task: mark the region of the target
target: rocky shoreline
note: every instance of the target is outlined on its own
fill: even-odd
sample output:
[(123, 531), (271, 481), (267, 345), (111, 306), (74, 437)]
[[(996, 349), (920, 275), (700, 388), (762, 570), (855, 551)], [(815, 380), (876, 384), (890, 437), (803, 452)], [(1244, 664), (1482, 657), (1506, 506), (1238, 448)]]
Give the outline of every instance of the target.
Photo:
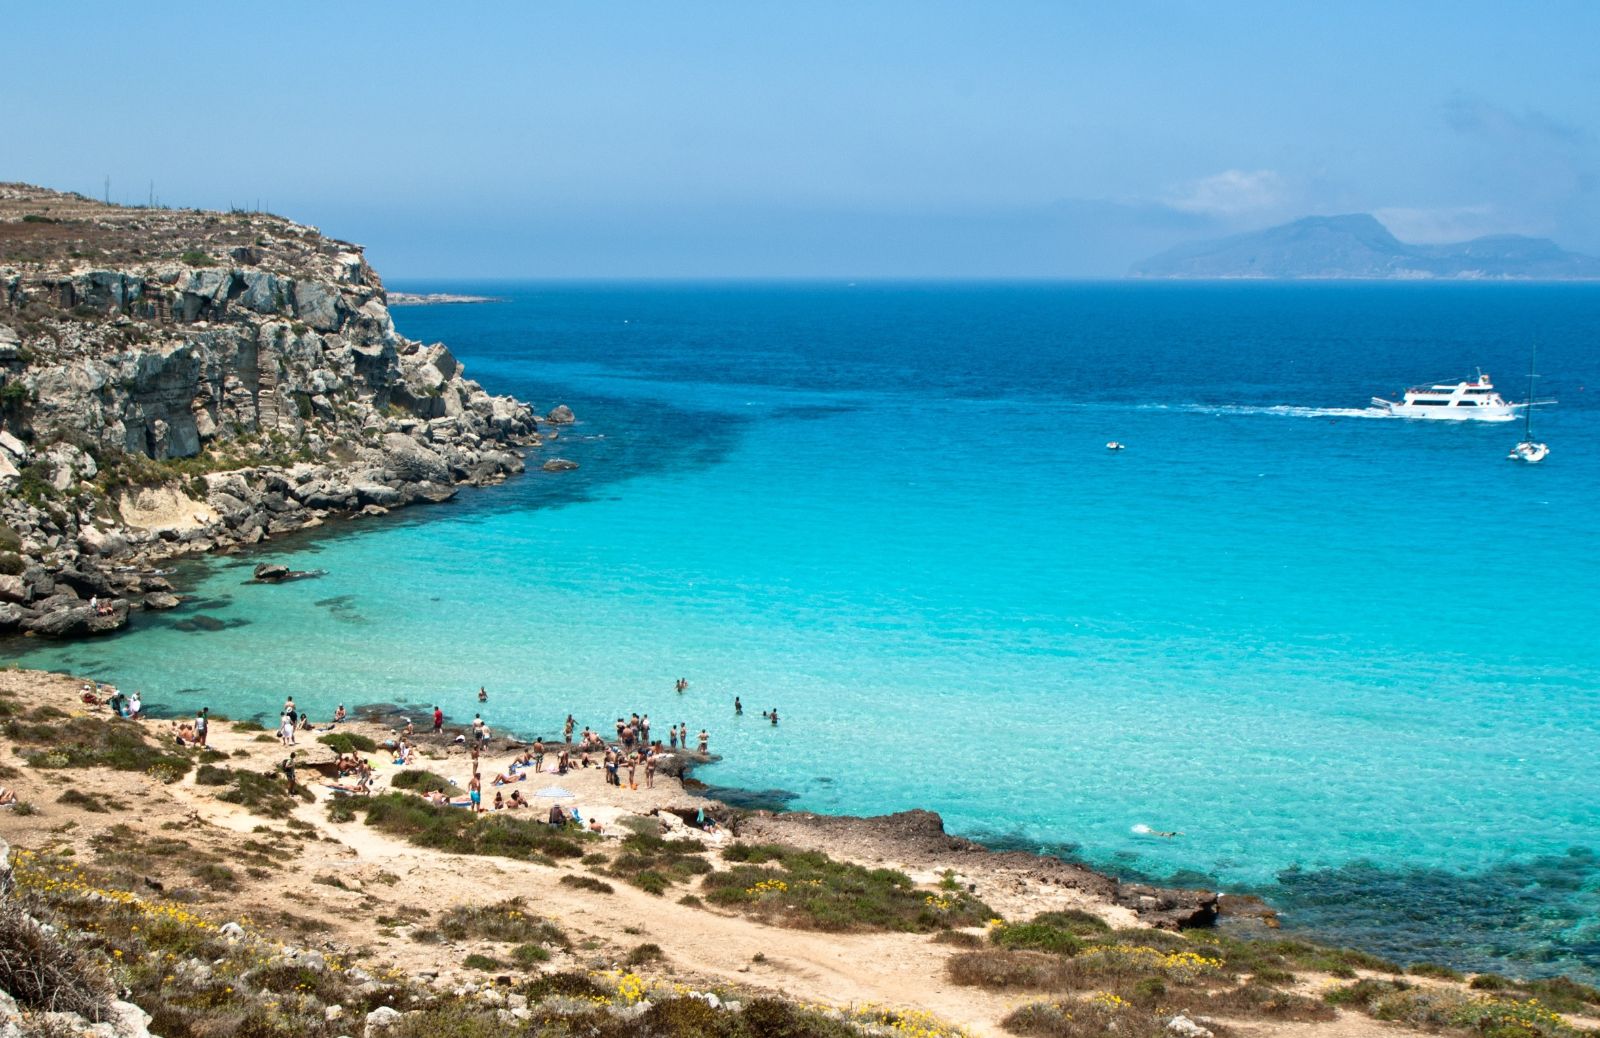
[[(67, 639), (102, 634), (125, 627), (131, 610), (172, 608), (180, 602), (160, 565), (177, 556), (234, 551), (338, 517), (375, 516), (404, 505), (447, 502), (461, 487), (494, 484), (525, 470), (524, 452), (553, 440), (575, 417), (564, 404), (539, 417), (528, 403), (486, 392), (443, 344), (426, 345), (398, 334), (388, 312), (389, 296), (357, 246), (270, 214), (137, 209), (21, 185), (0, 185), (0, 633)], [(576, 465), (552, 458), (540, 467), (555, 473)]]

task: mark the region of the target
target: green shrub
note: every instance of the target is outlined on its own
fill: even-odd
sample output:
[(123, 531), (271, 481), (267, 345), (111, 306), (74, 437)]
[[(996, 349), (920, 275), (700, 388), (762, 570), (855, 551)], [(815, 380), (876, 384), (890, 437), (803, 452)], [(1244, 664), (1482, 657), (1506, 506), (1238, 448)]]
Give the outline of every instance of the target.
[(1071, 932), (1038, 920), (1020, 924), (997, 924), (990, 928), (990, 939), (996, 945), (1007, 948), (1039, 950), (1069, 956), (1077, 954), (1084, 946), (1084, 942)]
[(182, 253), (179, 259), (184, 264), (193, 267), (209, 267), (217, 265), (216, 260), (205, 252), (200, 250), (189, 250)]
[(504, 963), (485, 955), (477, 953), (473, 953), (466, 956), (462, 963), (464, 968), (488, 972), (498, 971), (504, 968)]
[(621, 840), (621, 853), (608, 865), (607, 872), (653, 894), (660, 895), (671, 885), (712, 871), (711, 864), (703, 859), (704, 849), (699, 843), (690, 841), (669, 841), (652, 834), (632, 833)]
[(430, 771), (420, 769), (402, 771), (396, 774), (391, 781), (391, 788), (421, 793), (432, 792), (444, 792), (451, 795), (458, 795), (463, 792), (456, 784)]
[(1469, 983), (1469, 987), (1475, 990), (1498, 991), (1509, 989), (1514, 986), (1512, 981), (1501, 975), (1493, 973), (1484, 973), (1474, 976)]
[(481, 817), (464, 808), (436, 806), (420, 798), (404, 794), (390, 793), (379, 796), (350, 800), (353, 809), (364, 814), (366, 824), (401, 837), (418, 846), (456, 853), (506, 857), (521, 860), (541, 860), (582, 857), (586, 843), (599, 837), (573, 830), (554, 830), (544, 823), (523, 819), (504, 811)]
[(907, 875), (890, 869), (868, 869), (852, 863), (837, 862), (822, 853), (777, 846), (755, 846), (736, 843), (724, 851), (724, 858), (737, 863), (730, 870), (708, 874), (702, 884), (706, 898), (715, 904), (738, 908), (760, 918), (790, 926), (829, 931), (866, 930), (930, 931), (976, 925), (994, 914), (983, 902), (964, 893), (917, 891)]
[(448, 910), (435, 925), (436, 932), (447, 940), (459, 941), (471, 939), (513, 943), (535, 942), (562, 947), (569, 946), (568, 939), (556, 925), (541, 917), (526, 913), (523, 898), (515, 897), (489, 906), (457, 906)]
[(623, 961), (626, 966), (638, 966), (660, 961), (665, 958), (665, 954), (659, 945), (652, 942), (642, 943), (631, 949)]
[(1406, 972), (1411, 975), (1457, 982), (1464, 980), (1463, 974), (1451, 968), (1430, 963), (1416, 963), (1407, 967)]
[(514, 948), (511, 953), (512, 962), (524, 967), (530, 967), (539, 963), (547, 962), (551, 957), (550, 951), (542, 945), (534, 943), (524, 943)]
[(562, 885), (604, 894), (614, 894), (615, 888), (610, 884), (590, 876), (569, 873), (561, 876), (558, 882)]
[(317, 741), (328, 746), (338, 754), (371, 753), (378, 749), (378, 744), (369, 737), (353, 732), (336, 732), (319, 736)]
[(14, 551), (0, 551), (0, 574), (12, 576), (18, 576), (22, 574), (25, 568), (25, 563), (22, 557)]

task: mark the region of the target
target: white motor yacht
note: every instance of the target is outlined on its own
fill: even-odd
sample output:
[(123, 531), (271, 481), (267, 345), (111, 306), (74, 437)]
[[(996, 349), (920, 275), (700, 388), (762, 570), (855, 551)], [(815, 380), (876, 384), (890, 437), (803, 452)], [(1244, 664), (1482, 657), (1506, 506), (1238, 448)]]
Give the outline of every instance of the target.
[(1508, 402), (1495, 390), (1488, 374), (1479, 372), (1476, 378), (1453, 383), (1443, 382), (1407, 389), (1401, 402), (1379, 397), (1372, 398), (1373, 406), (1397, 417), (1446, 420), (1514, 421), (1517, 409), (1528, 405)]

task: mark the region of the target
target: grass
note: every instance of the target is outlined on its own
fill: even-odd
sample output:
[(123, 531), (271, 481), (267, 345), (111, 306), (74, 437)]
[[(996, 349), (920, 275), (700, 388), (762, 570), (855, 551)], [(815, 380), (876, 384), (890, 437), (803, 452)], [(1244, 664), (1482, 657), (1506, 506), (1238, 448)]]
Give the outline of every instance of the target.
[(93, 813), (107, 813), (114, 810), (119, 811), (125, 810), (126, 806), (108, 796), (104, 797), (96, 797), (88, 795), (76, 789), (69, 788), (57, 798), (57, 803), (80, 808)]
[(850, 863), (837, 862), (824, 854), (783, 846), (736, 843), (725, 850), (723, 857), (734, 865), (726, 871), (712, 873), (702, 882), (705, 899), (714, 904), (734, 908), (768, 921), (796, 927), (826, 931), (875, 930), (925, 932), (976, 925), (995, 915), (984, 903), (962, 892), (920, 892), (904, 873), (887, 869), (869, 869)]
[(473, 953), (466, 956), (462, 962), (464, 968), (487, 972), (493, 972), (502, 970), (506, 967), (503, 962), (480, 953)]
[(31, 722), (13, 718), (3, 726), (8, 739), (34, 747), (23, 751), (23, 757), (32, 767), (55, 769), (103, 768), (143, 773), (164, 782), (177, 781), (189, 772), (193, 760), (184, 753), (164, 750), (147, 739), (137, 724), (120, 721), (114, 722), (92, 717), (79, 717), (60, 720), (35, 712), (34, 716), (45, 718)]
[(338, 754), (371, 753), (377, 751), (379, 745), (372, 739), (355, 732), (336, 732), (319, 736), (317, 741), (328, 746)]
[(1330, 992), (1324, 998), (1331, 1004), (1362, 1011), (1375, 1018), (1422, 1030), (1446, 1031), (1499, 1038), (1574, 1038), (1583, 1033), (1566, 1024), (1554, 1008), (1535, 998), (1481, 993), (1482, 989), (1419, 988), (1402, 981), (1384, 981), (1368, 978)]
[(519, 945), (512, 949), (511, 958), (514, 963), (525, 968), (549, 961), (551, 957), (549, 949), (539, 944), (530, 942)]
[(430, 771), (421, 769), (403, 771), (396, 774), (391, 781), (391, 788), (421, 793), (432, 792), (444, 792), (451, 795), (459, 795), (463, 791), (452, 782)]
[(218, 800), (243, 806), (253, 813), (275, 819), (287, 819), (298, 804), (310, 798), (310, 794), (302, 790), (299, 796), (288, 794), (286, 781), (278, 775), (205, 765), (200, 766), (196, 774), (196, 784), (229, 788), (218, 794)]
[(589, 876), (577, 874), (563, 874), (558, 882), (562, 885), (604, 894), (613, 894), (616, 888), (602, 880)]
[(439, 807), (413, 796), (393, 793), (350, 801), (354, 810), (364, 815), (365, 824), (403, 838), (418, 846), (461, 854), (496, 856), (520, 860), (547, 861), (558, 858), (576, 859), (584, 854), (584, 846), (596, 836), (572, 830), (555, 831), (545, 823), (515, 817), (505, 811), (480, 817), (463, 808)]
[(652, 942), (644, 942), (631, 949), (623, 961), (626, 966), (638, 966), (663, 961), (666, 957), (664, 952), (660, 946)]
[(457, 906), (450, 909), (429, 929), (416, 932), (417, 939), (470, 940), (483, 940), (507, 943), (534, 943), (563, 948), (571, 946), (568, 938), (554, 923), (525, 911), (525, 902), (518, 896), (493, 905), (483, 906)]
[(661, 895), (672, 885), (712, 871), (712, 865), (704, 859), (704, 847), (697, 842), (665, 840), (656, 835), (636, 832), (624, 837), (621, 842), (621, 851), (606, 869), (608, 873), (652, 894)]

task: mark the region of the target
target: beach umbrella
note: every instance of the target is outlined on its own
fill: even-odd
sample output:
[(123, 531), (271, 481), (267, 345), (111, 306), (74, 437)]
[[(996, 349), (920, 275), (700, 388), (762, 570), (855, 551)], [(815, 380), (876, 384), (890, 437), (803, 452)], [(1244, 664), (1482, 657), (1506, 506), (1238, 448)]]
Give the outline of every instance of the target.
[(563, 787), (554, 785), (543, 788), (533, 795), (540, 798), (557, 799), (575, 798), (575, 794)]

